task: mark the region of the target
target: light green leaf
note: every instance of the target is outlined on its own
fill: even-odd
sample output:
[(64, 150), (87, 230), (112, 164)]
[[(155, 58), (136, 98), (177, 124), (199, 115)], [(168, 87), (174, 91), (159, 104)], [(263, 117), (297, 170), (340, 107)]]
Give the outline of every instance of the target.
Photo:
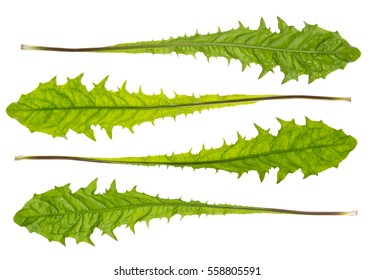
[(278, 66), (285, 75), (283, 83), (293, 79), (297, 80), (300, 75), (309, 75), (309, 83), (319, 78), (324, 78), (330, 73), (338, 69), (344, 69), (347, 64), (356, 60), (360, 57), (360, 51), (351, 45), (336, 32), (331, 32), (314, 25), (306, 24), (301, 32), (294, 27), (287, 25), (282, 19), (278, 18), (279, 33), (270, 31), (262, 18), (258, 30), (251, 30), (240, 23), (238, 28), (223, 32), (219, 29), (217, 33), (203, 35), (196, 33), (195, 35), (172, 38), (166, 40), (119, 44), (112, 46), (93, 48), (82, 48), (74, 49), (34, 46), (22, 45), (22, 49), (78, 52), (112, 52), (135, 53), (169, 54), (174, 52), (178, 54), (192, 55), (203, 53), (207, 58), (214, 57), (224, 57), (229, 61), (233, 59), (241, 61), (243, 70), (252, 63), (259, 64), (262, 68), (261, 77)]
[(302, 98), (307, 99), (340, 100), (350, 101), (350, 98), (336, 97), (306, 96), (296, 95), (292, 96), (270, 95), (247, 95), (241, 94), (224, 96), (214, 95), (205, 95), (198, 97), (176, 94), (174, 98), (169, 98), (161, 92), (157, 95), (147, 95), (140, 90), (136, 93), (130, 93), (126, 88), (126, 83), (117, 91), (112, 91), (105, 88), (106, 77), (89, 92), (81, 82), (83, 74), (73, 79), (68, 79), (67, 83), (62, 85), (56, 85), (56, 77), (46, 83), (42, 83), (33, 91), (26, 95), (22, 95), (18, 101), (9, 105), (7, 109), (7, 114), (28, 128), (32, 132), (36, 131), (46, 133), (55, 137), (60, 136), (64, 137), (69, 130), (84, 134), (90, 138), (95, 139), (91, 125), (98, 125), (106, 131), (111, 138), (113, 126), (121, 126), (132, 130), (134, 126), (146, 122), (152, 122), (157, 119), (167, 117), (175, 117), (181, 114), (190, 114), (196, 111), (200, 112), (206, 109), (248, 104), (264, 100), (285, 99)]
[(138, 157), (102, 158), (67, 156), (17, 156), (16, 160), (27, 159), (62, 159), (94, 162), (126, 164), (150, 166), (161, 165), (180, 167), (205, 168), (212, 168), (236, 173), (240, 176), (244, 173), (252, 170), (257, 171), (262, 181), (270, 168), (279, 168), (277, 176), (277, 182), (281, 182), (287, 175), (301, 169), (305, 178), (311, 175), (316, 175), (321, 172), (332, 167), (338, 167), (339, 163), (344, 160), (355, 147), (357, 143), (354, 137), (347, 135), (341, 130), (334, 129), (323, 123), (306, 119), (306, 125), (298, 125), (293, 121), (284, 121), (279, 119), (281, 127), (276, 137), (257, 125), (258, 134), (255, 138), (247, 140), (238, 135), (237, 143), (229, 145), (224, 143), (222, 147), (213, 149), (202, 149), (197, 155), (190, 152), (179, 154)]
[(199, 215), (251, 214), (255, 213), (288, 214), (321, 215), (355, 215), (357, 211), (347, 212), (305, 212), (292, 210), (239, 206), (224, 204), (211, 204), (194, 201), (187, 202), (180, 199), (167, 199), (152, 196), (138, 192), (135, 188), (122, 194), (117, 191), (115, 181), (104, 194), (95, 194), (97, 183), (95, 179), (88, 187), (79, 189), (75, 194), (71, 192), (69, 185), (58, 187), (41, 194), (35, 194), (33, 198), (25, 204), (23, 208), (15, 215), (14, 220), (18, 225), (26, 227), (31, 232), (35, 232), (45, 237), (50, 241), (57, 241), (64, 244), (67, 237), (75, 238), (77, 242), (86, 242), (93, 245), (91, 235), (96, 228), (115, 239), (114, 228), (124, 225), (135, 232), (135, 225), (139, 222), (149, 223), (152, 219), (163, 218), (169, 219), (176, 215), (184, 216)]

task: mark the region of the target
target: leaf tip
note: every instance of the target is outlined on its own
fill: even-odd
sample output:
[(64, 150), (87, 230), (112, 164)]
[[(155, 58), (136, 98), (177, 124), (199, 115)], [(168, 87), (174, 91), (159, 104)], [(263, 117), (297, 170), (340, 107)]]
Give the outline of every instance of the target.
[(11, 118), (14, 118), (15, 117), (15, 113), (17, 110), (17, 104), (19, 103), (15, 102), (12, 102), (14, 103), (9, 104), (6, 109), (6, 111), (7, 115)]
[(127, 86), (127, 80), (125, 80), (122, 85), (120, 89), (120, 90), (125, 92), (128, 93), (127, 88), (126, 90)]
[(134, 235), (135, 233), (135, 229), (134, 224), (129, 224), (128, 226), (132, 232)]
[(84, 73), (82, 73), (77, 76), (78, 77), (72, 78), (67, 78), (68, 82), (71, 81), (75, 81), (81, 83), (81, 81), (84, 75)]
[(100, 89), (105, 89), (105, 86), (107, 81), (109, 77), (109, 75), (106, 76), (97, 84), (94, 83), (95, 87), (99, 88)]
[(270, 70), (265, 68), (262, 68), (262, 70), (259, 76), (258, 75), (258, 79), (260, 79), (264, 77)]
[(118, 193), (116, 185), (116, 180), (114, 179), (111, 184), (109, 190), (113, 192)]
[(97, 186), (98, 178), (96, 178), (86, 187), (85, 191), (86, 189), (90, 194), (94, 194), (95, 190), (96, 192)]
[[(240, 141), (244, 139), (240, 133), (238, 131), (237, 133), (237, 141)], [(226, 143), (226, 142), (225, 141), (225, 143)]]
[(116, 241), (118, 241), (117, 237), (114, 233), (113, 230), (106, 230), (108, 231), (103, 231), (102, 235), (106, 234), (107, 235), (114, 239)]
[(257, 171), (259, 172), (257, 172), (259, 176), (259, 177), (261, 184), (263, 182), (265, 178), (266, 172)]
[[(309, 118), (306, 116), (305, 117), (305, 121), (306, 125), (310, 125), (311, 124), (315, 122), (313, 121)], [(322, 121), (319, 122), (324, 123)]]
[(55, 77), (52, 77), (50, 81), (45, 84), (50, 84), (54, 86), (58, 85), (57, 84), (57, 76), (53, 76)]
[(266, 30), (267, 29), (265, 21), (263, 17), (261, 17), (260, 20), (259, 30)]
[(284, 171), (283, 169), (280, 169), (277, 174), (277, 179), (276, 184), (278, 184), (282, 181), (284, 180), (288, 173), (288, 171)]
[(279, 30), (282, 31), (288, 28), (289, 26), (287, 24), (281, 17), (277, 16), (278, 26)]
[(92, 240), (91, 240), (89, 236), (86, 236), (82, 238), (76, 238), (76, 243), (78, 244), (82, 242), (89, 243), (87, 244), (94, 246), (95, 248), (95, 245)]
[(254, 124), (255, 127), (258, 132), (258, 134), (263, 134), (261, 133), (267, 132), (267, 131), (258, 125), (256, 124)]
[(96, 138), (95, 137), (94, 132), (90, 127), (89, 129), (83, 132), (87, 137), (96, 142)]
[(112, 128), (108, 127), (106, 128), (105, 129), (106, 133), (110, 140), (112, 140), (113, 137)]
[(278, 117), (276, 117), (277, 121), (282, 125), (280, 126), (283, 126), (289, 122), (287, 121), (286, 121)]

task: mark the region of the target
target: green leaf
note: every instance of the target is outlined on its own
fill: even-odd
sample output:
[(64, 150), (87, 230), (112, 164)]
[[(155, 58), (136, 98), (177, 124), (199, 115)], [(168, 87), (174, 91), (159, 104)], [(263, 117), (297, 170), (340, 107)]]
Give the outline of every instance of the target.
[(112, 52), (166, 54), (173, 53), (191, 55), (202, 53), (208, 58), (213, 57), (224, 57), (229, 61), (233, 59), (241, 61), (243, 70), (252, 63), (259, 64), (262, 68), (261, 77), (278, 66), (285, 75), (283, 83), (293, 79), (298, 80), (299, 75), (309, 75), (309, 83), (319, 78), (324, 78), (330, 73), (338, 69), (344, 69), (347, 64), (356, 60), (360, 57), (360, 52), (357, 48), (353, 47), (336, 32), (331, 32), (314, 25), (306, 24), (301, 32), (294, 27), (287, 25), (282, 19), (278, 18), (279, 33), (270, 31), (262, 18), (258, 30), (251, 30), (240, 23), (238, 28), (223, 32), (219, 29), (217, 33), (201, 35), (197, 33), (192, 36), (185, 36), (163, 40), (120, 44), (112, 46), (93, 48), (81, 48), (75, 49), (47, 47), (22, 45), (21, 49), (79, 52)]
[(17, 160), (26, 159), (60, 159), (107, 163), (129, 164), (149, 166), (162, 165), (179, 167), (206, 168), (212, 168), (236, 173), (240, 176), (244, 173), (252, 170), (256, 171), (262, 181), (270, 168), (279, 168), (277, 176), (277, 183), (281, 182), (287, 175), (301, 169), (305, 178), (311, 175), (316, 175), (321, 172), (332, 167), (338, 167), (339, 163), (344, 160), (357, 144), (356, 138), (345, 134), (342, 130), (333, 129), (321, 121), (314, 121), (306, 119), (306, 125), (298, 125), (293, 121), (284, 121), (279, 119), (281, 127), (276, 137), (257, 125), (258, 134), (255, 138), (247, 140), (238, 134), (238, 139), (236, 143), (231, 145), (224, 143), (222, 147), (213, 149), (202, 149), (197, 155), (190, 152), (179, 154), (138, 157), (104, 158), (65, 156), (22, 156), (16, 157)]
[(95, 194), (97, 183), (95, 179), (85, 188), (81, 188), (76, 193), (71, 192), (69, 185), (58, 187), (41, 194), (35, 194), (13, 218), (18, 225), (26, 227), (31, 232), (35, 232), (45, 237), (50, 241), (57, 241), (64, 244), (67, 237), (75, 238), (77, 242), (86, 242), (93, 245), (91, 235), (96, 227), (116, 240), (114, 229), (122, 225), (127, 225), (134, 233), (137, 222), (144, 222), (149, 223), (152, 219), (161, 218), (169, 219), (176, 215), (184, 216), (199, 215), (251, 214), (256, 213), (317, 215), (355, 215), (357, 211), (347, 212), (304, 212), (300, 211), (240, 206), (225, 204), (210, 204), (192, 200), (188, 202), (178, 199), (167, 199), (152, 196), (138, 192), (135, 188), (122, 194), (117, 191), (115, 181), (111, 184), (110, 188), (103, 194)]
[(303, 98), (308, 99), (341, 100), (350, 101), (350, 98), (336, 97), (306, 96), (298, 95), (294, 96), (268, 95), (245, 95), (241, 94), (225, 96), (213, 95), (206, 95), (198, 97), (176, 94), (174, 98), (169, 98), (161, 92), (157, 95), (147, 95), (140, 90), (136, 93), (130, 93), (126, 88), (126, 83), (117, 91), (112, 91), (105, 88), (106, 77), (89, 92), (81, 82), (83, 74), (73, 79), (68, 79), (67, 83), (62, 85), (56, 85), (56, 77), (46, 83), (42, 83), (33, 91), (26, 95), (22, 95), (18, 102), (10, 104), (7, 109), (8, 115), (17, 120), (32, 132), (36, 131), (46, 133), (55, 137), (60, 136), (64, 137), (69, 130), (84, 134), (90, 138), (95, 139), (91, 125), (98, 125), (106, 130), (108, 136), (112, 137), (112, 130), (114, 126), (121, 126), (132, 130), (134, 126), (146, 122), (152, 122), (158, 118), (173, 117), (182, 114), (190, 114), (196, 111), (201, 112), (202, 110), (230, 106), (249, 104), (263, 100), (282, 99)]

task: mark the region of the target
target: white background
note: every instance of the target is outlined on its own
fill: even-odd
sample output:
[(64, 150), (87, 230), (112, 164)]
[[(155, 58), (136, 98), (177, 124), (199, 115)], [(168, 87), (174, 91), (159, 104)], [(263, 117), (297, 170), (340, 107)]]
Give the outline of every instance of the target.
[[(372, 16), (368, 1), (234, 1), (64, 1), (3, 1), (0, 5), (1, 40), (0, 63), (0, 124), (1, 128), (0, 151), (1, 178), (0, 191), (0, 279), (118, 279), (127, 277), (113, 276), (117, 266), (149, 268), (155, 267), (196, 268), (206, 271), (208, 266), (260, 266), (262, 274), (258, 279), (373, 279), (373, 184), (372, 169), (373, 147), (373, 71)], [(109, 74), (107, 88), (116, 89), (127, 79), (129, 90), (136, 90), (141, 86), (145, 93), (159, 93), (161, 88), (172, 97), (173, 92), (198, 95), (208, 93), (230, 94), (235, 93), (260, 94), (266, 93), (352, 96), (352, 103), (311, 101), (275, 101), (210, 111), (156, 121), (154, 126), (149, 123), (134, 127), (134, 135), (126, 129), (115, 128), (112, 141), (98, 128), (94, 128), (97, 142), (69, 131), (66, 139), (54, 139), (47, 134), (32, 133), (5, 114), (6, 106), (56, 75), (59, 84), (84, 72), (83, 83), (89, 88)], [(21, 43), (71, 47), (99, 46), (164, 38), (186, 34), (216, 32), (218, 26), (225, 30), (238, 27), (238, 22), (257, 30), (261, 16), (273, 31), (277, 31), (277, 16), (300, 29), (308, 22), (339, 33), (363, 53), (359, 60), (321, 80), (308, 84), (307, 77), (281, 85), (283, 75), (278, 68), (257, 81), (261, 68), (255, 65), (242, 72), (240, 62), (232, 61), (229, 66), (224, 58), (212, 59), (209, 64), (203, 55), (191, 56), (176, 55), (78, 54), (20, 51)], [(118, 190), (123, 191), (137, 185), (139, 191), (163, 197), (194, 199), (208, 202), (308, 210), (358, 210), (360, 215), (351, 217), (322, 217), (271, 215), (244, 215), (174, 218), (168, 223), (165, 219), (151, 221), (149, 229), (144, 223), (137, 224), (135, 235), (123, 226), (115, 230), (118, 242), (96, 230), (92, 236), (95, 246), (68, 239), (65, 247), (55, 242), (50, 243), (42, 236), (30, 233), (13, 222), (13, 216), (33, 195), (70, 182), (74, 191), (95, 179), (99, 178), (99, 192), (103, 192), (113, 179), (117, 180)], [(15, 162), (13, 156), (23, 154), (45, 154), (121, 156), (159, 154), (200, 150), (203, 144), (207, 147), (219, 147), (225, 138), (228, 143), (236, 142), (237, 132), (249, 138), (257, 135), (253, 122), (275, 134), (279, 128), (276, 117), (288, 120), (293, 118), (302, 125), (305, 116), (342, 130), (358, 139), (358, 146), (340, 166), (303, 180), (301, 172), (289, 175), (280, 184), (276, 184), (276, 170), (271, 170), (262, 184), (254, 171), (237, 179), (236, 174), (186, 168), (144, 167), (65, 162)], [(206, 279), (210, 277), (202, 275), (193, 277), (180, 277), (180, 279)], [(251, 277), (216, 277), (222, 279), (246, 279)]]

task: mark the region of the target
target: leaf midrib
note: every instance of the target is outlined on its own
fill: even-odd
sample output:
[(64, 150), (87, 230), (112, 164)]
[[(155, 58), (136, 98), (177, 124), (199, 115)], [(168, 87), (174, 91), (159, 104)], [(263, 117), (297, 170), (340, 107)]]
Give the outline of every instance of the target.
[(300, 50), (281, 48), (268, 47), (262, 46), (233, 43), (213, 42), (181, 42), (179, 43), (169, 43), (149, 44), (145, 44), (133, 45), (131, 44), (119, 46), (121, 45), (110, 46), (98, 48), (94, 48), (76, 49), (77, 51), (81, 50), (82, 51), (97, 51), (101, 52), (126, 50), (137, 49), (163, 48), (178, 47), (198, 47), (202, 46), (221, 47), (248, 48), (246, 49), (257, 49), (275, 52), (305, 53), (312, 54), (344, 54), (344, 52), (331, 51), (329, 52), (325, 51), (309, 50)]
[(236, 211), (234, 210), (263, 211), (270, 211), (279, 212), (279, 209), (253, 207), (239, 206), (231, 205), (233, 206), (221, 205), (206, 204), (200, 205), (201, 204), (190, 203), (186, 202), (186, 204), (180, 203), (150, 203), (130, 205), (114, 207), (110, 207), (106, 208), (80, 211), (62, 212), (54, 214), (55, 213), (51, 213), (39, 215), (32, 215), (26, 216), (31, 218), (38, 217), (51, 217), (73, 215), (84, 215), (86, 214), (97, 213), (115, 211), (123, 211), (131, 209), (143, 208), (166, 207), (174, 207), (172, 208), (181, 207), (206, 208), (217, 209), (222, 209)]
[(140, 105), (142, 106), (80, 106), (68, 107), (38, 108), (23, 109), (21, 110), (27, 112), (38, 111), (56, 111), (79, 110), (146, 110), (167, 109), (171, 108), (192, 107), (204, 106), (224, 104), (249, 102), (253, 102), (261, 100), (265, 100), (265, 98), (260, 98), (254, 99), (250, 99), (232, 100), (218, 101), (204, 102), (194, 103), (172, 104), (148, 106)]
[[(29, 105), (18, 102), (20, 104), (28, 107), (31, 109), (25, 109), (24, 107), (21, 111), (29, 112), (36, 111), (55, 111), (78, 110), (148, 110), (167, 109), (189, 107), (194, 107), (215, 105), (226, 104), (233, 104), (250, 102), (253, 103), (260, 101), (271, 100), (294, 99), (326, 100), (343, 99), (339, 97), (317, 96), (303, 95), (265, 95), (263, 96), (235, 99), (217, 100), (200, 102), (186, 103), (175, 104), (153, 105), (127, 106), (129, 105), (113, 106), (94, 106), (96, 105), (89, 106), (87, 105), (83, 106), (61, 107), (54, 107), (30, 108)], [(222, 96), (217, 96), (217, 98), (224, 97)]]
[[(39, 218), (52, 217), (74, 215), (84, 215), (97, 213), (101, 213), (113, 211), (124, 211), (130, 209), (143, 208), (166, 207), (170, 207), (174, 208), (181, 207), (205, 208), (212, 209), (217, 209), (228, 210), (229, 212), (224, 214), (240, 214), (240, 211), (248, 212), (246, 214), (262, 213), (283, 214), (306, 215), (341, 215), (343, 212), (324, 212), (326, 211), (318, 212), (304, 211), (294, 210), (275, 208), (259, 207), (245, 206), (234, 205), (214, 204), (204, 204), (202, 203), (198, 204), (189, 202), (175, 203), (165, 202), (167, 203), (151, 203), (139, 204), (116, 207), (111, 207), (99, 209), (95, 209), (80, 211), (63, 212), (54, 214), (53, 213), (34, 215), (30, 215), (26, 217), (31, 218)], [(188, 214), (176, 213), (171, 216), (179, 215), (178, 214), (183, 216)], [(200, 215), (198, 212), (189, 215)], [(168, 217), (167, 216), (158, 217), (158, 218)], [(214, 213), (210, 215), (216, 215)]]
[[(133, 157), (111, 158), (90, 157), (68, 156), (60, 156), (56, 155), (48, 156), (20, 156), (16, 158), (19, 160), (23, 159), (44, 160), (70, 160), (77, 161), (92, 162), (114, 164), (142, 165), (144, 166), (155, 165), (182, 166), (191, 166), (205, 164), (223, 163), (228, 162), (244, 160), (249, 159), (269, 156), (269, 155), (286, 153), (295, 152), (299, 152), (307, 150), (320, 149), (332, 147), (337, 147), (346, 145), (347, 140), (341, 144), (332, 144), (324, 145), (312, 146), (297, 148), (292, 148), (279, 150), (275, 150), (254, 154), (238, 157), (233, 157), (225, 159), (221, 159), (201, 161), (188, 161), (170, 162), (158, 160), (159, 161), (145, 161), (148, 157)], [(337, 139), (335, 143), (345, 138), (348, 140), (351, 136), (344, 136)], [(164, 155), (159, 155), (157, 156), (149, 156), (152, 157), (169, 157)], [(184, 156), (187, 154), (178, 154), (175, 156)], [(198, 155), (200, 154), (190, 154), (190, 156)], [(231, 171), (233, 172), (240, 173), (239, 171)]]
[[(222, 163), (227, 162), (238, 161), (255, 158), (264, 157), (275, 154), (280, 154), (294, 152), (298, 152), (306, 150), (319, 149), (325, 148), (342, 146), (347, 143), (343, 143), (341, 144), (319, 145), (318, 146), (304, 147), (292, 149), (292, 148), (280, 150), (276, 150), (239, 157), (236, 157), (224, 159), (211, 160), (203, 161), (192, 161), (174, 162), (158, 161), (148, 162), (144, 161), (132, 162), (131, 161), (125, 162), (127, 158), (123, 158), (124, 162), (118, 161), (109, 162), (112, 159), (98, 158), (90, 158), (93, 159), (97, 159), (97, 161), (107, 163), (117, 163), (141, 165), (147, 164), (156, 165), (170, 165), (174, 166), (185, 165), (192, 165), (207, 164)], [(336, 141), (339, 141), (344, 138), (341, 138)]]

